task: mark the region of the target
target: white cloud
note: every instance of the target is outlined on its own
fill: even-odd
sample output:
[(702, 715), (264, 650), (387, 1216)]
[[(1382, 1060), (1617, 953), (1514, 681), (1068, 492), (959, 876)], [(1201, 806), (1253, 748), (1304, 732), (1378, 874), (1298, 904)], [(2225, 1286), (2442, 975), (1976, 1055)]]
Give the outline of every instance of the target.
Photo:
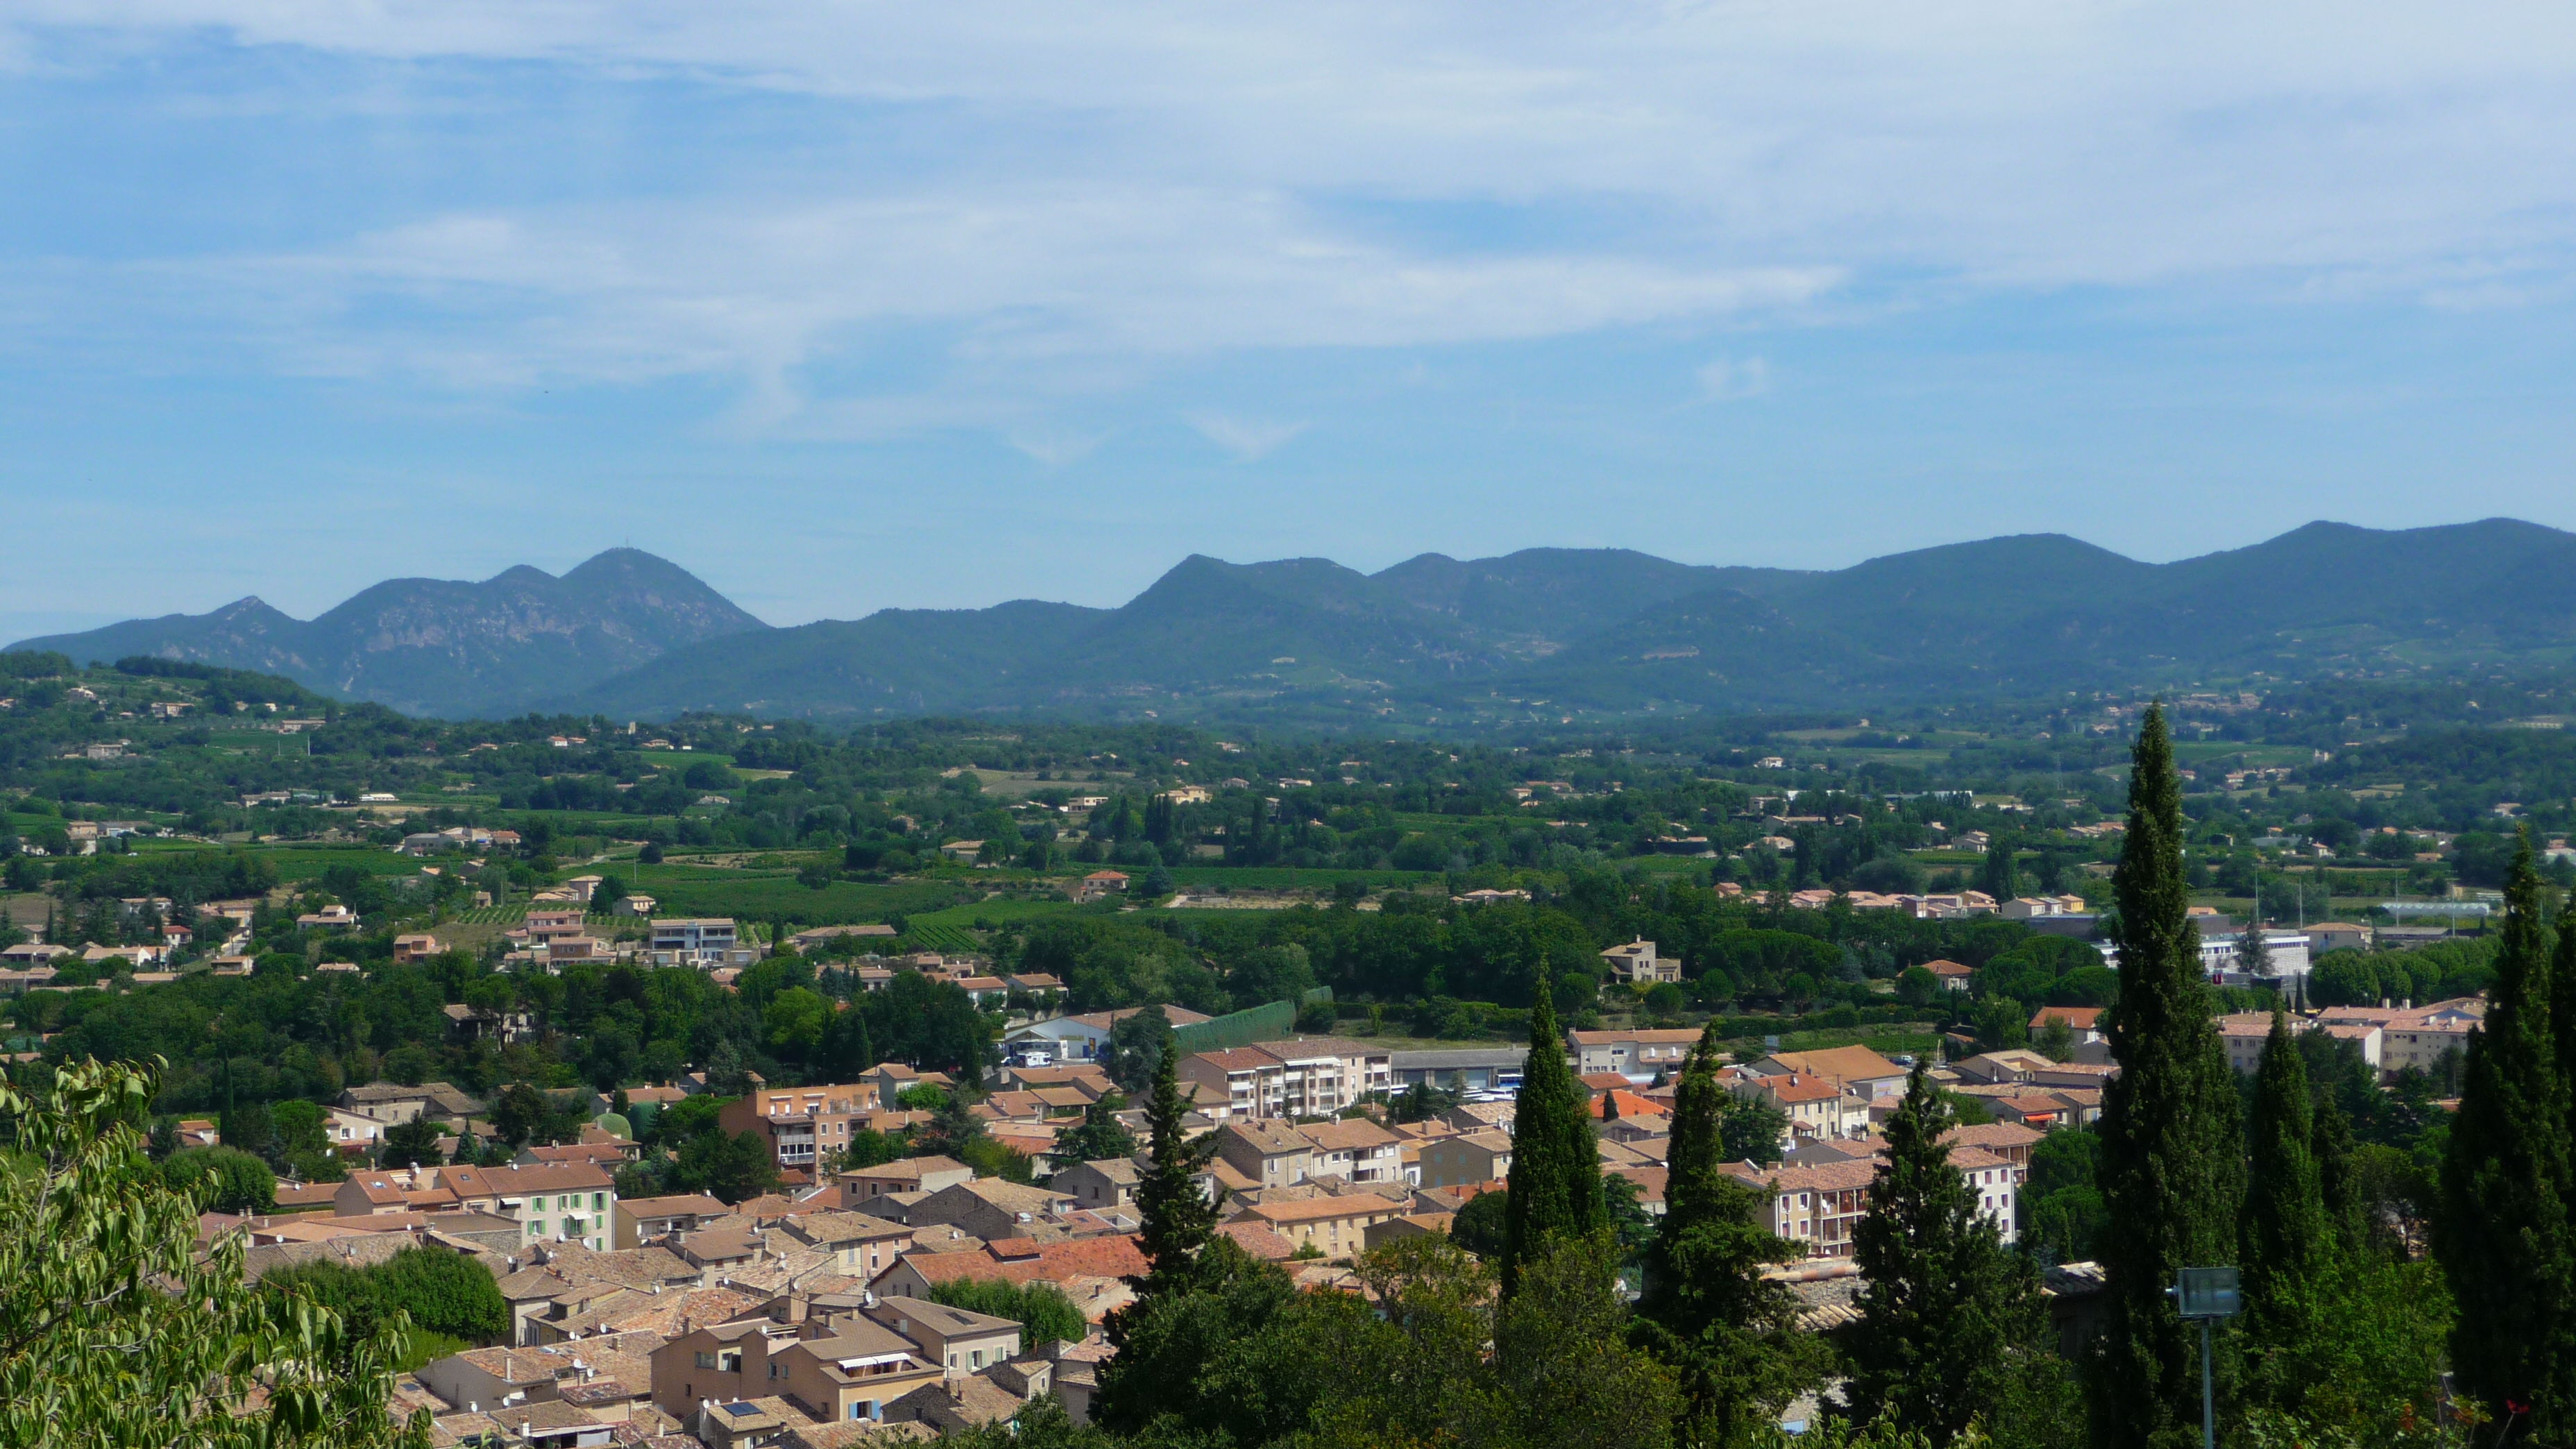
[[(944, 329), (948, 373), (913, 411), (1015, 413), (1003, 395), (1230, 349), (1445, 346), (1785, 312), (1849, 291), (1902, 299), (1909, 289), (2252, 284), (2283, 298), (2378, 291), (2454, 306), (2561, 292), (2576, 250), (2576, 9), (2512, 0), (2423, 8), (2182, 0), (1998, 0), (1977, 6), (1885, 0), (1623, 0), (1565, 3), (1071, 4), (619, 0), (23, 0), (0, 26), (0, 54), (43, 48), (59, 73), (90, 36), (116, 53), (218, 36), (338, 58), (275, 82), (352, 95), (508, 92), (540, 73), (669, 108), (788, 96), (827, 115), (903, 115), (905, 148), (860, 141), (745, 149), (742, 167), (592, 186), (580, 148), (525, 147), (531, 182), (496, 200), (426, 189), (412, 215), (304, 248), (67, 265), (60, 324), (250, 346), (299, 371), (415, 373), (467, 388), (720, 374), (746, 381), (745, 421), (768, 427), (810, 414), (811, 369), (894, 327)], [(445, 97), (413, 144), (524, 122)], [(1712, 397), (1764, 385), (1754, 359), (1726, 364)], [(188, 95), (145, 98), (175, 116)]]
[(1768, 392), (1770, 383), (1770, 368), (1766, 360), (1758, 355), (1742, 359), (1718, 358), (1702, 366), (1696, 373), (1702, 396), (1710, 401), (1730, 401), (1748, 398)]
[(1187, 418), (1192, 427), (1204, 437), (1232, 454), (1241, 462), (1259, 461), (1306, 431), (1309, 425), (1304, 421), (1281, 423), (1200, 412)]

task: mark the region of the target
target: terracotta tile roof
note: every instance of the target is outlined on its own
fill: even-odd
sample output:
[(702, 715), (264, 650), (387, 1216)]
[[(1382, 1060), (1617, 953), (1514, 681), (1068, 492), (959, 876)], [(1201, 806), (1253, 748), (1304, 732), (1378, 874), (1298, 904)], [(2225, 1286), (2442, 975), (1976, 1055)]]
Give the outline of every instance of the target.
[(1609, 1102), (1616, 1101), (1621, 1118), (1648, 1116), (1662, 1117), (1669, 1115), (1669, 1110), (1665, 1105), (1627, 1090), (1623, 1087), (1596, 1095), (1589, 1104), (1591, 1115), (1597, 1119), (1606, 1119)]
[(1310, 1222), (1372, 1215), (1391, 1216), (1401, 1215), (1401, 1206), (1373, 1193), (1348, 1196), (1322, 1197), (1300, 1201), (1256, 1203), (1243, 1209), (1234, 1220), (1280, 1224)]
[(1257, 1260), (1275, 1262), (1288, 1260), (1295, 1253), (1295, 1246), (1263, 1222), (1248, 1220), (1238, 1220), (1218, 1225), (1216, 1231), (1231, 1239), (1249, 1255)]
[(1640, 1202), (1644, 1204), (1658, 1203), (1665, 1200), (1669, 1169), (1663, 1166), (1636, 1165), (1612, 1167), (1606, 1170), (1613, 1174), (1638, 1184), (1640, 1188)]
[(585, 1163), (564, 1163), (490, 1168), (452, 1167), (440, 1169), (440, 1185), (456, 1193), (460, 1198), (492, 1196), (509, 1197), (564, 1191), (604, 1191), (614, 1189), (614, 1176), (597, 1166)]
[(1241, 1141), (1263, 1156), (1312, 1150), (1312, 1144), (1306, 1134), (1293, 1124), (1271, 1119), (1228, 1121), (1217, 1130), (1231, 1139)]
[(2028, 1146), (2040, 1140), (2043, 1134), (2019, 1123), (1998, 1122), (1955, 1126), (1943, 1139), (1960, 1147), (1974, 1147), (1991, 1150)]
[(719, 1200), (704, 1193), (647, 1198), (622, 1199), (617, 1206), (631, 1216), (641, 1219), (685, 1215), (700, 1216), (720, 1216), (731, 1210)]
[(1397, 1142), (1395, 1134), (1365, 1118), (1350, 1118), (1306, 1125), (1297, 1129), (1316, 1148), (1334, 1151), (1347, 1151), (1382, 1147)]
[(1905, 1077), (1907, 1071), (1868, 1047), (1850, 1046), (1805, 1052), (1776, 1053), (1765, 1060), (1785, 1069), (1807, 1073), (1837, 1082), (1869, 1081)]

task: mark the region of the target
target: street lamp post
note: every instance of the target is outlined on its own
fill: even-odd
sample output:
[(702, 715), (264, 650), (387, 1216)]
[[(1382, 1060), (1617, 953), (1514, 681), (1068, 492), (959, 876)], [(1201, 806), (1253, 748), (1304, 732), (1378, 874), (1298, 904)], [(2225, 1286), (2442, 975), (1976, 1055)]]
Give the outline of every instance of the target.
[(2178, 1284), (2167, 1292), (2176, 1300), (2180, 1316), (2187, 1321), (2197, 1320), (2202, 1330), (2201, 1360), (2204, 1396), (2204, 1449), (2215, 1449), (2214, 1380), (2212, 1329), (2215, 1322), (2241, 1313), (2243, 1304), (2239, 1269), (2232, 1267), (2180, 1268)]

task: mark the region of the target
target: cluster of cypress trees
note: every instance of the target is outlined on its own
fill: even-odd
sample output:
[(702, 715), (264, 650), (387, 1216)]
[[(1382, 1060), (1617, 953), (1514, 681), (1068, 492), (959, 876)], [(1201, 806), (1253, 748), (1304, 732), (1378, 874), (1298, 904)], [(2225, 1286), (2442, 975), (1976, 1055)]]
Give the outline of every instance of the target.
[[(2431, 1408), (2445, 1306), (2438, 1284), (2373, 1239), (2355, 1179), (2351, 1128), (2330, 1094), (2314, 1089), (2287, 1019), (2276, 1010), (2247, 1111), (2220, 1039), (2187, 905), (2179, 784), (2162, 710), (2150, 708), (2135, 750), (2126, 843), (2117, 874), (2121, 993), (2105, 1024), (2121, 1072), (2105, 1089), (2100, 1174), (2109, 1221), (2103, 1237), (2109, 1314), (2091, 1374), (2092, 1444), (2112, 1449), (2184, 1449), (2200, 1438), (2199, 1338), (2167, 1295), (2183, 1267), (2239, 1266), (2245, 1295), (2245, 1319), (2216, 1338), (2220, 1395), (2230, 1414), (2302, 1437), (2313, 1431), (2368, 1438), (2417, 1421)], [(2481, 1120), (2553, 1121), (2564, 1144), (2567, 1083), (2548, 1075), (2546, 1004), (2518, 1062), (2539, 1050), (2542, 1067), (2500, 1067), (2502, 1075), (2555, 1086), (2554, 1106), (2532, 1119), (2517, 1106)], [(2532, 876), (2521, 886), (2506, 949), (2542, 965)], [(2562, 1340), (2529, 1339), (2513, 1362), (2576, 1364)], [(2526, 1216), (2556, 1222), (2561, 1244), (2569, 1240), (2563, 1194)], [(2454, 1135), (2453, 1155), (2492, 1164), (2499, 1149)], [(2493, 1194), (2479, 1187), (2461, 1195), (2530, 1208), (2547, 1194)], [(2500, 1297), (2525, 1302), (2526, 1284), (2481, 1269)], [(2468, 1234), (2491, 1248), (2500, 1234), (2479, 1226)], [(2515, 1180), (2535, 1184), (2548, 1176), (2536, 1165)]]
[[(2149, 709), (2135, 750), (2126, 846), (2117, 874), (2121, 993), (2105, 1024), (2121, 1071), (2106, 1089), (2100, 1130), (2107, 1315), (2084, 1376), (2097, 1449), (2188, 1449), (2200, 1436), (2199, 1338), (2166, 1294), (2183, 1267), (2241, 1265), (2249, 1308), (2243, 1323), (2220, 1337), (2220, 1377), (2231, 1416), (2304, 1439), (2309, 1426), (2374, 1439), (2428, 1410), (2445, 1300), (2431, 1272), (2376, 1241), (2356, 1188), (2349, 1123), (2311, 1081), (2287, 1020), (2276, 1014), (2247, 1112), (2219, 1035), (2187, 904), (2179, 784), (2162, 710)], [(2576, 1428), (2576, 930), (2550, 950), (2527, 841), (2513, 872), (2492, 1008), (2466, 1065), (2466, 1095), (2449, 1143), (2436, 1245), (2460, 1308), (2451, 1348), (2462, 1391), (2537, 1443), (2565, 1443)], [(2069, 1367), (2051, 1353), (2035, 1266), (2003, 1243), (1944, 1143), (1955, 1115), (1919, 1067), (1887, 1126), (1888, 1154), (1854, 1247), (1867, 1282), (1847, 1347), (1852, 1412), (1939, 1445), (1979, 1427), (2025, 1445), (2072, 1441)], [(1686, 1444), (1742, 1443), (1823, 1376), (1832, 1352), (1797, 1326), (1798, 1300), (1763, 1270), (1800, 1253), (1768, 1230), (1762, 1194), (1724, 1173), (1727, 1105), (1712, 1028), (1695, 1047), (1677, 1085), (1664, 1219), (1642, 1253), (1640, 1293), (1623, 1331), (1679, 1392), (1673, 1439)], [(1560, 1330), (1567, 1274), (1606, 1280), (1609, 1226), (1587, 1095), (1565, 1060), (1544, 982), (1535, 1002), (1504, 1214), (1496, 1348), (1513, 1372), (1541, 1370), (1503, 1343), (1517, 1303)], [(1139, 1188), (1148, 1299), (1202, 1290), (1210, 1326), (1227, 1313), (1225, 1251), (1198, 1180), (1208, 1145), (1185, 1143), (1176, 1058), (1165, 1046), (1148, 1097), (1151, 1161)], [(1621, 1318), (1605, 1297), (1597, 1324)]]

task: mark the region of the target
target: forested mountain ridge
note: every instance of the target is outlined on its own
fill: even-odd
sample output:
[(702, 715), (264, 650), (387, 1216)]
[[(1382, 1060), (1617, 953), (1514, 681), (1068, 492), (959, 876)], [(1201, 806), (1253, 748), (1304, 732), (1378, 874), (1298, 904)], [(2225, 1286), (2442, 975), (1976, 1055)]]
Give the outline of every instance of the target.
[(1322, 558), (1236, 564), (1194, 554), (1116, 609), (1018, 600), (979, 610), (884, 610), (861, 619), (770, 630), (676, 566), (629, 549), (606, 553), (559, 579), (517, 568), (478, 585), (407, 579), (371, 588), (308, 625), (250, 599), (205, 616), (172, 616), (26, 644), (95, 660), (142, 654), (278, 672), (329, 692), (452, 717), (565, 707), (633, 718), (714, 709), (830, 719), (967, 711), (1231, 718), (1289, 724), (1431, 719), (1453, 726), (1514, 715), (1857, 707), (1884, 699), (2039, 693), (2259, 674), (2287, 680), (2465, 662), (2563, 664), (2576, 652), (2576, 535), (2514, 520), (2389, 531), (2319, 521), (2257, 545), (2164, 564), (2143, 563), (2064, 535), (2018, 535), (1905, 551), (1830, 572), (1688, 565), (1626, 550), (1537, 549), (1465, 562), (1429, 553), (1369, 575)]
[(29, 640), (12, 648), (57, 650), (85, 662), (141, 655), (280, 674), (341, 697), (374, 701), (410, 712), (460, 716), (509, 713), (542, 696), (582, 688), (652, 659), (673, 647), (767, 627), (686, 571), (648, 553), (621, 547), (597, 555), (558, 578), (523, 564), (481, 582), (399, 578), (374, 585), (308, 622), (294, 619), (253, 597), (204, 615), (129, 621), (86, 633)]
[[(2037, 693), (2260, 671), (2287, 678), (2409, 667), (2429, 660), (2529, 656), (2554, 665), (2576, 642), (2576, 536), (2508, 519), (2396, 532), (2320, 522), (2252, 547), (2157, 566), (2059, 535), (2021, 535), (1908, 551), (1832, 572), (1696, 567), (1620, 550), (1537, 549), (1472, 562), (1425, 554), (1371, 576), (1319, 559), (1236, 566), (1195, 555), (1117, 610), (1056, 609), (1035, 629), (1028, 602), (958, 614), (879, 616), (763, 638), (680, 650), (564, 703), (614, 714), (749, 708), (826, 718), (881, 711), (1041, 709), (1302, 722), (1569, 712), (1831, 708), (1893, 698)], [(933, 663), (959, 635), (973, 635), (1002, 662), (989, 672), (941, 670)]]

